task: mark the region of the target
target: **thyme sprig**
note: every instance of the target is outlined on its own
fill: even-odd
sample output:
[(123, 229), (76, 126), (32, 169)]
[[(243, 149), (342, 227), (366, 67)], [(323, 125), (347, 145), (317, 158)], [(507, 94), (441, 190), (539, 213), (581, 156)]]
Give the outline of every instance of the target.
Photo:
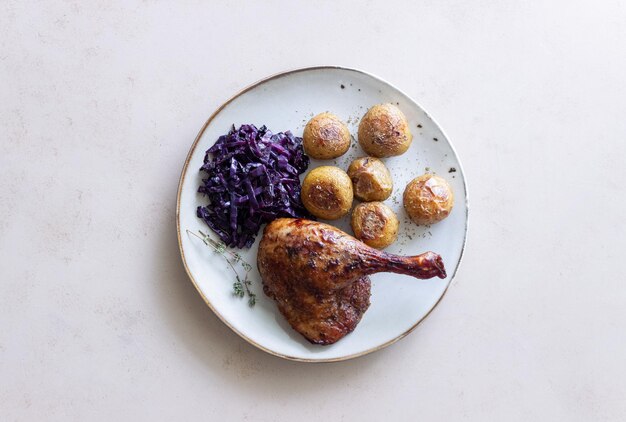
[[(227, 248), (227, 247), (223, 242), (214, 240), (210, 235), (198, 230), (199, 235), (187, 229), (187, 234), (193, 235), (193, 236), (202, 240), (204, 244), (211, 247), (216, 252), (223, 256), (228, 264), (235, 274), (236, 281), (233, 284), (233, 295), (234, 295), (240, 298), (248, 297), (248, 304), (251, 308), (256, 304), (256, 294), (251, 291), (250, 287), (252, 283), (248, 276), (252, 266), (243, 259), (241, 255)], [(244, 275), (242, 279), (236, 268), (236, 265), (242, 267), (244, 271)]]

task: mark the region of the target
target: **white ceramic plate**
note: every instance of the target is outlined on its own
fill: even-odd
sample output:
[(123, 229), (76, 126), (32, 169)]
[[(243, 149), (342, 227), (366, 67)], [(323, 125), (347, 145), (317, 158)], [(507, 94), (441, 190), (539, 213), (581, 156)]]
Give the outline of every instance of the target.
[[(439, 302), (457, 271), (464, 249), (468, 220), (467, 192), (462, 167), (451, 144), (439, 126), (417, 103), (392, 85), (362, 71), (336, 67), (315, 67), (286, 72), (264, 79), (241, 91), (219, 108), (206, 122), (192, 146), (183, 168), (178, 192), (177, 215), (178, 238), (183, 261), (189, 276), (208, 305), (223, 322), (247, 341), (265, 351), (284, 358), (301, 361), (338, 361), (360, 356), (380, 349), (402, 338), (414, 329)], [(346, 122), (352, 134), (356, 136), (359, 120), (370, 106), (384, 102), (396, 103), (407, 117), (414, 137), (411, 147), (405, 154), (384, 160), (394, 179), (394, 191), (386, 202), (398, 215), (400, 222), (399, 239), (387, 252), (412, 255), (431, 250), (442, 256), (449, 276), (445, 279), (417, 280), (407, 276), (388, 274), (371, 275), (372, 285), (371, 306), (355, 330), (337, 343), (329, 346), (312, 345), (290, 327), (277, 309), (273, 301), (263, 294), (261, 282), (256, 266), (256, 255), (261, 232), (252, 248), (241, 254), (254, 267), (251, 274), (258, 304), (251, 308), (241, 299), (232, 294), (233, 274), (222, 257), (186, 231), (211, 231), (196, 215), (196, 208), (207, 200), (196, 192), (202, 177), (199, 171), (206, 150), (233, 125), (252, 123), (258, 126), (265, 125), (274, 132), (291, 130), (296, 136), (302, 136), (304, 126), (313, 115), (330, 110)], [(441, 175), (449, 181), (455, 193), (455, 206), (448, 219), (430, 227), (419, 227), (409, 221), (402, 205), (403, 189), (411, 179), (428, 171)], [(345, 155), (335, 160), (319, 161), (313, 159), (310, 168), (331, 164), (346, 169), (352, 159), (365, 155), (354, 138), (352, 146)], [(351, 234), (348, 217), (332, 223)]]

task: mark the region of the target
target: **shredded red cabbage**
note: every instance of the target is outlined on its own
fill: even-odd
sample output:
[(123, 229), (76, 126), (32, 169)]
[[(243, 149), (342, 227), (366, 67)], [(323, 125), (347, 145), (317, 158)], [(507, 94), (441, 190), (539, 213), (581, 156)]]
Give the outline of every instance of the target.
[(299, 176), (308, 168), (309, 160), (302, 147), (302, 138), (296, 137), (289, 131), (274, 134), (264, 126), (259, 128), (249, 123), (237, 129), (233, 126), (227, 135), (220, 136), (216, 143), (206, 152), (203, 165), (199, 170), (208, 174), (197, 191), (208, 196), (209, 205), (197, 207), (197, 216), (203, 219), (225, 244), (231, 247), (247, 248), (252, 245), (261, 226), (279, 217), (311, 217), (302, 204), (300, 196), (301, 186)]

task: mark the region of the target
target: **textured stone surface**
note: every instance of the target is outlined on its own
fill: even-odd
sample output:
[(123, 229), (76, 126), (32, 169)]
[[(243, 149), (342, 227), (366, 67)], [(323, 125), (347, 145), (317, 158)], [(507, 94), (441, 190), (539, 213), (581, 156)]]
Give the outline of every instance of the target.
[[(434, 2), (256, 2), (92, 2), (52, 1), (37, 3), (8, 0), (0, 6), (0, 420), (16, 420), (418, 420), (622, 420), (626, 411), (625, 271), (621, 261), (626, 245), (624, 218), (626, 165), (625, 7), (621, 2), (518, 2), (514, 1)], [(237, 337), (211, 313), (186, 277), (178, 255), (174, 219), (176, 191), (180, 169), (194, 136), (211, 112), (237, 90), (271, 73), (315, 64), (341, 64), (375, 73), (413, 96), (437, 119), (455, 144), (464, 165), (470, 192), (470, 233), (463, 265), (445, 300), (413, 334), (392, 347), (357, 360), (327, 365), (294, 364), (265, 354)]]

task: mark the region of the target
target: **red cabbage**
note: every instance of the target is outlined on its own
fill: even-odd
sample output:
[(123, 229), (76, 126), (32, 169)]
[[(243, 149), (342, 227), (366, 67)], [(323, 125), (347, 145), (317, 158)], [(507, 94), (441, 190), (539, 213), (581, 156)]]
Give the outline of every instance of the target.
[(301, 138), (294, 136), (290, 131), (274, 134), (264, 126), (259, 128), (249, 123), (237, 129), (233, 126), (227, 135), (220, 136), (215, 144), (206, 152), (203, 165), (199, 170), (208, 174), (197, 191), (209, 197), (209, 205), (197, 207), (197, 216), (203, 219), (225, 244), (231, 247), (247, 248), (252, 245), (261, 226), (279, 217), (297, 217), (312, 218), (302, 204), (300, 196), (301, 188), (299, 176), (308, 168), (309, 158), (304, 152)]

